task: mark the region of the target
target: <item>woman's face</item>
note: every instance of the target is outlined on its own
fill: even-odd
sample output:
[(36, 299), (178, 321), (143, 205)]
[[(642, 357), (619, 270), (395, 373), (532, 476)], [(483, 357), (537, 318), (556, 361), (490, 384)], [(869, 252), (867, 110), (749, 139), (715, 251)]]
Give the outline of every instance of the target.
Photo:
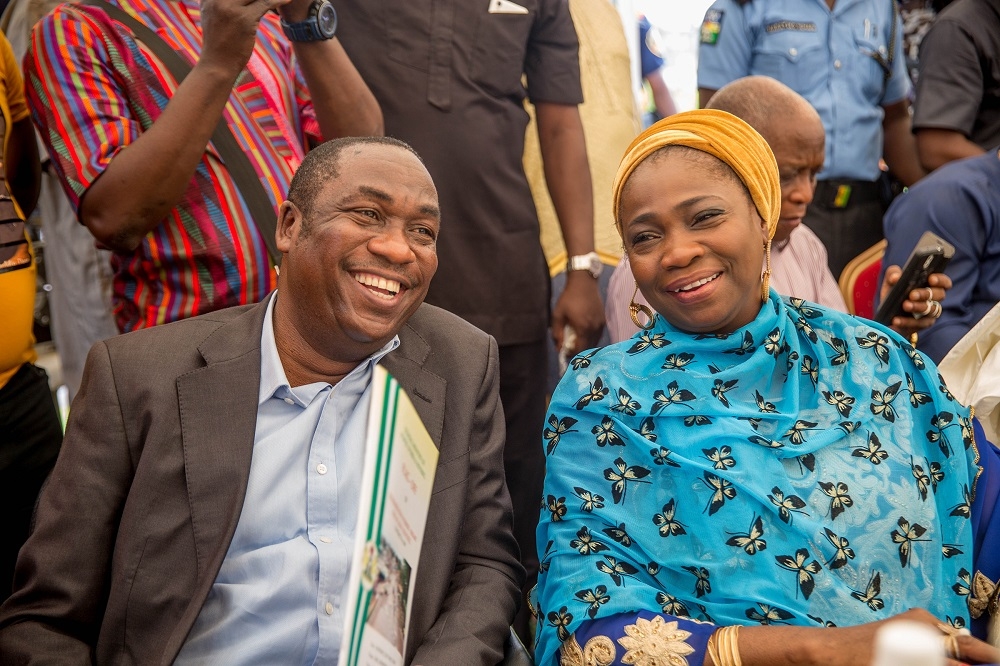
[(639, 289), (655, 310), (681, 330), (698, 333), (730, 333), (754, 320), (761, 306), (761, 273), (767, 236), (765, 226), (746, 190), (727, 166), (713, 156), (688, 149), (668, 149), (649, 158), (637, 167), (627, 182), (621, 198), (621, 216), (624, 245)]

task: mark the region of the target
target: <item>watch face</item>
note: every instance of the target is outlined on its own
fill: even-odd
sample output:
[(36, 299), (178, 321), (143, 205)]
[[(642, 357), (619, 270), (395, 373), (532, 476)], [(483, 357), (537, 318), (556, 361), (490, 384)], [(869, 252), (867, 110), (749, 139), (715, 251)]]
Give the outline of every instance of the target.
[(323, 2), (320, 6), (317, 15), (317, 26), (321, 34), (325, 37), (332, 37), (335, 33), (337, 25), (337, 15), (333, 5), (329, 2)]

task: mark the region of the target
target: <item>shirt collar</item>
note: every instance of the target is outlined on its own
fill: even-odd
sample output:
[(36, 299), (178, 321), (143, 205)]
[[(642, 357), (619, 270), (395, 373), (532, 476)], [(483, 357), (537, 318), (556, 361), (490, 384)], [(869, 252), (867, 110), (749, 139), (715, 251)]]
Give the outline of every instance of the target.
[[(307, 397), (301, 394), (304, 387), (297, 387), (295, 391), (301, 393), (297, 397), (288, 383), (276, 346), (273, 327), (273, 312), (277, 294), (277, 290), (271, 294), (266, 310), (261, 336), (261, 370), (258, 401), (258, 406), (277, 394), (282, 398), (289, 397), (296, 398)], [(400, 343), (398, 335), (362, 362), (349, 373), (345, 379), (368, 368), (379, 362), (384, 356), (398, 347)], [(321, 389), (332, 386), (328, 383), (318, 382), (307, 386), (316, 387), (307, 393), (310, 401)]]

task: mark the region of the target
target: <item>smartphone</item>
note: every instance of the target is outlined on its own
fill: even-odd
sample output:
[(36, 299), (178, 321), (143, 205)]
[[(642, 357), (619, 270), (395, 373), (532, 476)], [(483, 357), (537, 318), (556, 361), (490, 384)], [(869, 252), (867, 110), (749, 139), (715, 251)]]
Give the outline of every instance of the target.
[(955, 248), (949, 243), (932, 232), (926, 231), (920, 238), (903, 268), (900, 278), (880, 305), (874, 317), (875, 321), (887, 325), (891, 324), (893, 318), (897, 316), (912, 316), (912, 313), (903, 312), (902, 305), (912, 290), (927, 287), (929, 275), (942, 272), (954, 255)]

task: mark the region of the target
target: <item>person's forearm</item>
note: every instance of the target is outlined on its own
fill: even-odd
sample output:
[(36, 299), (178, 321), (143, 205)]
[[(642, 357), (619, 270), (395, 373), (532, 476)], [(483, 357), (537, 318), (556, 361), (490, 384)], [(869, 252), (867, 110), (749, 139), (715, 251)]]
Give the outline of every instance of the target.
[(985, 152), (983, 148), (968, 139), (960, 132), (953, 130), (929, 128), (916, 130), (916, 143), (920, 162), (923, 168), (929, 172), (955, 160), (980, 155)]
[(911, 186), (926, 174), (920, 163), (917, 153), (915, 140), (911, 132), (911, 123), (908, 107), (905, 101), (886, 106), (883, 122), (883, 152), (884, 158), (891, 171), (904, 185)]
[[(540, 145), (547, 185), (560, 225), (568, 257), (588, 254), (594, 250), (594, 218), (592, 184), (581, 119), (576, 106), (547, 103), (537, 103), (536, 115)], [(587, 271), (572, 271), (567, 274), (564, 290), (553, 308), (551, 326), (554, 343), (561, 349), (564, 344), (564, 333), (568, 326), (576, 333), (575, 344), (571, 344), (569, 350), (574, 354), (597, 344), (604, 326), (603, 307), (596, 279)]]
[(592, 184), (582, 124), (577, 107), (573, 105), (539, 103), (535, 106), (540, 147), (547, 186), (559, 222), (568, 256), (585, 254), (594, 250), (594, 220)]
[(323, 137), (327, 140), (347, 136), (382, 135), (384, 131), (383, 118), (379, 104), (351, 61), (338, 40), (334, 38), (326, 41), (293, 43), (297, 59), (307, 84)]
[(180, 200), (191, 180), (223, 111), (238, 72), (230, 68), (200, 61), (182, 82), (158, 119), (132, 143), (117, 153), (100, 177), (85, 192), (80, 205), (80, 219), (100, 242), (119, 252), (132, 252), (149, 232), (159, 225)]
[(662, 75), (662, 70), (658, 70), (650, 75), (647, 79), (651, 89), (655, 106), (659, 117), (663, 118), (672, 115), (677, 112), (676, 107), (668, 87)]

